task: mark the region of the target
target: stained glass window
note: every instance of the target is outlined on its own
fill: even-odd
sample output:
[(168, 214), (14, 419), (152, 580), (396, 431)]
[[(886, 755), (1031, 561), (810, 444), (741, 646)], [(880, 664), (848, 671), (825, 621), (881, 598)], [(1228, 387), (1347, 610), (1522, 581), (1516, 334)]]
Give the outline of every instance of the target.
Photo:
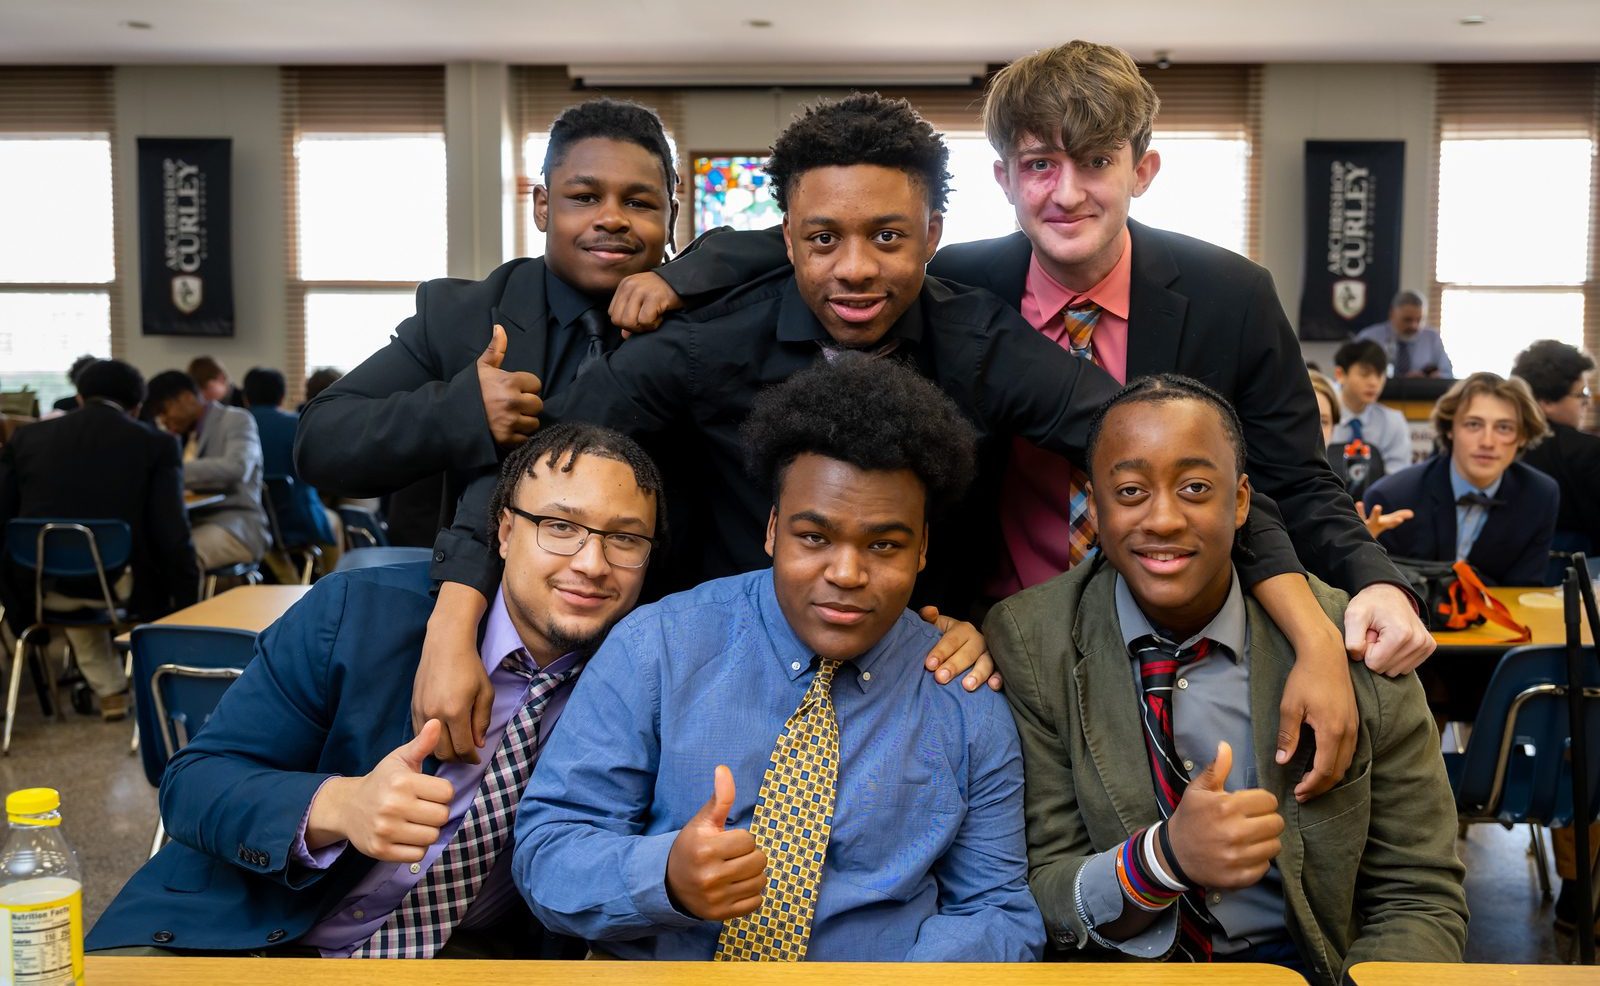
[(760, 230), (781, 222), (781, 213), (773, 197), (764, 168), (765, 157), (760, 155), (697, 155), (694, 159), (694, 202), (696, 235), (723, 225), (740, 230)]

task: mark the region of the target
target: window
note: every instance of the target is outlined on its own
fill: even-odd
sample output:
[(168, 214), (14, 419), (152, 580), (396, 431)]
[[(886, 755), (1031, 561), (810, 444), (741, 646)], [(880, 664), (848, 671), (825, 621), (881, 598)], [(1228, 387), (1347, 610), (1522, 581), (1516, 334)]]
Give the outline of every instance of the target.
[(0, 69), (0, 175), (6, 176), (0, 190), (0, 266), (0, 391), (33, 390), (43, 410), (74, 391), (65, 373), (78, 355), (112, 356), (113, 322), (119, 299), (116, 277), (112, 167), (112, 107), (109, 69)]
[(285, 69), (285, 131), (289, 165), (290, 276), (288, 314), (290, 326), (286, 377), (298, 389), (308, 367), (330, 366), (347, 371), (386, 344), (398, 323), (413, 312), (416, 284), (447, 273), (447, 194), (443, 71), (426, 68)]
[(1597, 316), (1592, 233), (1597, 112), (1593, 100), (1600, 73), (1594, 66), (1541, 65), (1441, 66), (1438, 71), (1437, 196), (1432, 234), (1432, 307), (1458, 377), (1481, 370), (1506, 375), (1518, 353), (1535, 339), (1553, 338), (1594, 352)]
[(1242, 135), (1157, 131), (1153, 134), (1151, 147), (1160, 153), (1161, 169), (1148, 191), (1131, 202), (1130, 216), (1139, 222), (1202, 239), (1243, 255), (1249, 256), (1249, 228), (1251, 220), (1250, 174), (1251, 156), (1250, 141)]
[(946, 245), (1007, 235), (1018, 229), (1013, 208), (994, 177), (993, 166), (997, 156), (982, 132), (947, 132), (945, 138), (949, 151), (950, 193), (945, 214), (941, 244)]

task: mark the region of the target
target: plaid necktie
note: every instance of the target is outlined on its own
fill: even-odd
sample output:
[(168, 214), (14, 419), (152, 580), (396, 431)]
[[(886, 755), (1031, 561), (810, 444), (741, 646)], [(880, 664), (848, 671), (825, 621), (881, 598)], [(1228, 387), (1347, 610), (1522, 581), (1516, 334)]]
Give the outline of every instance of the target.
[[(1157, 793), (1157, 804), (1163, 819), (1169, 818), (1179, 803), (1189, 781), (1188, 774), (1176, 752), (1172, 722), (1171, 697), (1179, 669), (1207, 657), (1213, 648), (1212, 641), (1203, 638), (1192, 647), (1181, 650), (1173, 643), (1155, 635), (1145, 635), (1130, 643), (1130, 649), (1139, 662), (1142, 689), (1144, 730), (1151, 771)], [(1211, 961), (1214, 923), (1205, 904), (1204, 888), (1192, 887), (1179, 900), (1178, 952), (1191, 961)]]
[[(1090, 518), (1087, 488), (1088, 478), (1084, 471), (1073, 464), (1069, 480), (1069, 567), (1076, 567), (1093, 549), (1095, 531)], [(1100, 306), (1092, 302), (1064, 309), (1063, 314), (1071, 354), (1095, 363), (1092, 347), (1092, 334), (1102, 311)]]
[(720, 933), (714, 958), (720, 961), (797, 961), (805, 959), (834, 809), (839, 753), (839, 731), (830, 691), (839, 660), (819, 659), (819, 667), (797, 710), (789, 718), (779, 736), (757, 798), (750, 832), (768, 859), (768, 881), (760, 907), (751, 914), (728, 920)]
[(449, 939), (505, 845), (513, 825), (515, 808), (532, 771), (541, 715), (558, 686), (578, 673), (577, 666), (555, 674), (542, 672), (524, 648), (507, 657), (500, 667), (532, 682), (522, 710), (511, 720), (464, 819), (448, 846), (379, 930), (352, 954), (356, 958), (431, 958)]

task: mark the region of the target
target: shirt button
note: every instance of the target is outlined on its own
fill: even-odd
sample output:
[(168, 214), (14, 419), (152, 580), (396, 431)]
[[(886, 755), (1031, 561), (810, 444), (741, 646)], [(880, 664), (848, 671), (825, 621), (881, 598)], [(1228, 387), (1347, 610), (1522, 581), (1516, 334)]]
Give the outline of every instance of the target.
[(352, 911), (352, 917), (356, 920), (363, 920), (365, 917), (365, 911), (358, 908)]
[(1194, 768), (1194, 764), (1191, 760), (1185, 759), (1183, 763), (1185, 771), (1192, 772)]
[(791, 669), (795, 671), (799, 671), (802, 666), (800, 662), (796, 661), (791, 664)]
[(409, 867), (410, 873), (414, 875), (420, 873), (421, 867), (419, 863), (412, 863)]
[(1177, 685), (1180, 690), (1186, 689), (1188, 687), (1188, 683), (1186, 678), (1181, 678), (1177, 680)]
[(863, 672), (861, 677), (863, 681), (871, 682), (872, 677), (871, 672)]

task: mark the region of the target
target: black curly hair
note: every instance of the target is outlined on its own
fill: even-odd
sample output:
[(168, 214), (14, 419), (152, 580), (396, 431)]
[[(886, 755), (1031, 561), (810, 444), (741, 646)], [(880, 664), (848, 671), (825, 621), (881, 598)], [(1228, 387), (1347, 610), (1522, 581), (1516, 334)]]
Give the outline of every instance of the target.
[(591, 455), (623, 463), (629, 466), (640, 489), (652, 496), (656, 512), (654, 537), (658, 551), (667, 547), (668, 531), (664, 487), (657, 465), (633, 439), (607, 428), (583, 422), (566, 422), (541, 430), (507, 457), (490, 500), (487, 526), (491, 552), (499, 553), (499, 522), (507, 506), (513, 502), (517, 486), (524, 476), (531, 476), (540, 461), (548, 468), (571, 472), (578, 455)]
[(802, 454), (813, 453), (871, 471), (911, 470), (924, 486), (930, 520), (959, 500), (976, 475), (976, 432), (954, 403), (932, 383), (897, 361), (843, 350), (830, 359), (822, 360), (759, 394), (742, 429), (748, 470), (768, 491), (776, 504), (786, 469)]
[(835, 101), (823, 100), (809, 107), (775, 140), (765, 169), (778, 206), (787, 212), (787, 194), (806, 171), (824, 167), (870, 164), (904, 171), (925, 188), (932, 211), (944, 211), (949, 193), (948, 151), (941, 136), (903, 99), (890, 99), (876, 93), (855, 93)]
[(667, 197), (671, 198), (677, 189), (677, 174), (672, 152), (661, 119), (652, 109), (631, 101), (597, 98), (566, 108), (552, 124), (541, 173), (547, 178), (551, 169), (561, 164), (571, 146), (586, 139), (601, 138), (633, 143), (650, 152), (658, 158), (664, 170)]
[(1536, 341), (1516, 357), (1511, 374), (1525, 381), (1537, 399), (1548, 403), (1558, 402), (1567, 397), (1573, 386), (1584, 374), (1595, 367), (1594, 361), (1584, 352), (1565, 343), (1549, 339)]
[(1101, 439), (1105, 419), (1115, 407), (1133, 403), (1164, 404), (1187, 400), (1197, 401), (1211, 406), (1217, 413), (1234, 453), (1237, 474), (1246, 473), (1246, 446), (1240, 419), (1231, 404), (1218, 392), (1189, 377), (1172, 373), (1163, 373), (1139, 378), (1128, 384), (1097, 409), (1091, 420), (1086, 446), (1086, 460), (1092, 473), (1095, 452)]

